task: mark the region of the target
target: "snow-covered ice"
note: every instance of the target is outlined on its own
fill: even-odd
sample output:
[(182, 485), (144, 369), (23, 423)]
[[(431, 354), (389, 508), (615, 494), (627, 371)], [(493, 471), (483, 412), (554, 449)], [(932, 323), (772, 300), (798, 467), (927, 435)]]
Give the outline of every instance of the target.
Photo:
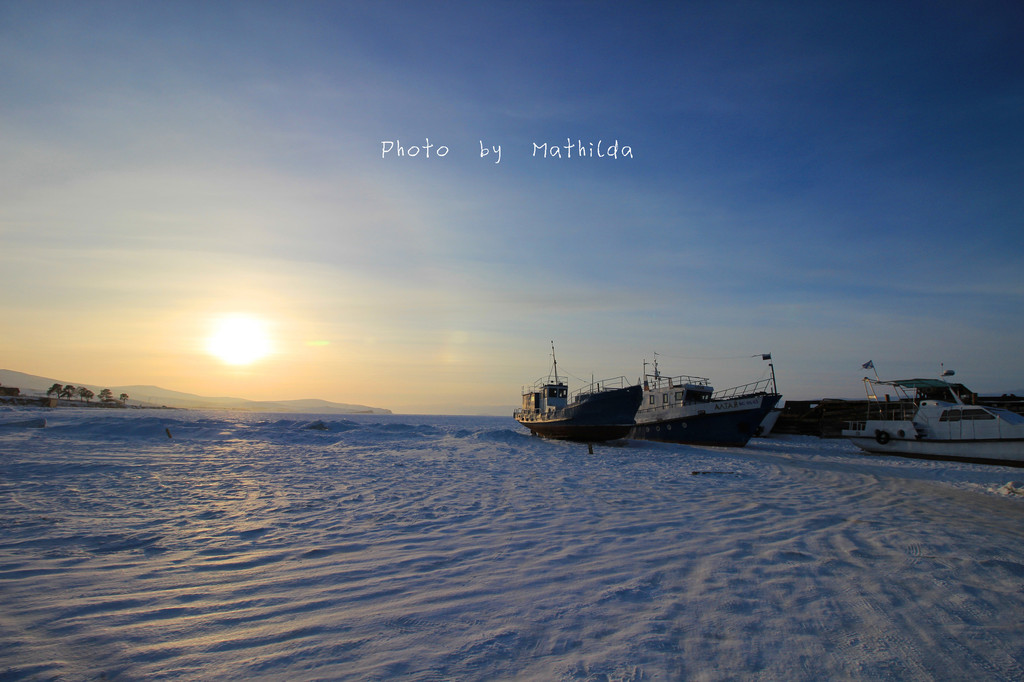
[(510, 418), (379, 415), (337, 417), (174, 411), (21, 409), (0, 414), (3, 418), (46, 416), (46, 429), (0, 429), (0, 679), (408, 679), (413, 680), (1024, 679), (1024, 476), (1020, 469), (866, 456), (845, 442), (803, 437), (756, 439), (745, 449), (715, 449), (627, 441), (594, 448), (533, 438)]

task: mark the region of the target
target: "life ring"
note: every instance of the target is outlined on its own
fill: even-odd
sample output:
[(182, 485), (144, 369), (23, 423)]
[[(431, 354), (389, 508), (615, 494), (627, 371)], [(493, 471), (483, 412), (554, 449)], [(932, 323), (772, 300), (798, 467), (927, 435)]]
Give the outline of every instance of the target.
[(889, 442), (890, 438), (890, 434), (883, 430), (876, 430), (875, 435), (875, 439), (878, 444), (883, 445)]

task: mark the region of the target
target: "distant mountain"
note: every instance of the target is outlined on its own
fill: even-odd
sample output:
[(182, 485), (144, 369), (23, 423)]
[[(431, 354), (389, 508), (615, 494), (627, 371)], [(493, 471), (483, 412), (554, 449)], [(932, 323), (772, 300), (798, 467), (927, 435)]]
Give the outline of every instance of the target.
[(20, 388), (23, 395), (43, 395), (55, 383), (85, 386), (98, 395), (103, 388), (109, 388), (115, 397), (124, 392), (130, 396), (129, 405), (202, 409), (228, 409), (265, 412), (281, 412), (331, 414), (351, 414), (358, 413), (391, 414), (390, 410), (354, 404), (339, 403), (317, 399), (284, 400), (278, 401), (257, 401), (231, 397), (208, 397), (146, 385), (118, 386), (100, 386), (84, 383), (43, 377), (10, 370), (0, 370), (0, 385)]

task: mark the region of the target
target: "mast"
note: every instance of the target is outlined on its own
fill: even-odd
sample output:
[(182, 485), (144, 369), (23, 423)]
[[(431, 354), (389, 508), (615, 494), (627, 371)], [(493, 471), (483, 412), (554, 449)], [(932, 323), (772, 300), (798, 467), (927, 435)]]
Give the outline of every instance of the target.
[(555, 350), (554, 345), (552, 339), (551, 343), (554, 372), (555, 384), (559, 383), (559, 380), (557, 370), (557, 360), (555, 354)]

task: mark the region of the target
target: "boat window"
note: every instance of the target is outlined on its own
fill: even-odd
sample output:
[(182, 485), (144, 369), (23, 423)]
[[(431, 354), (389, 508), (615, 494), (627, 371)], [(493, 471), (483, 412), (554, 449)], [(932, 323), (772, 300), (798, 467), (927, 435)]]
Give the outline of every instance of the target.
[(963, 410), (963, 420), (992, 420), (996, 418), (984, 409), (976, 408), (971, 408)]
[(655, 403), (655, 398), (653, 394), (649, 397), (649, 403), (650, 405), (654, 405)]
[(1005, 422), (1016, 425), (1024, 425), (1024, 416), (1007, 410), (1000, 409), (998, 410), (999, 418)]
[(943, 411), (940, 417), (940, 422), (952, 422), (961, 420), (961, 411), (958, 409), (954, 409), (952, 410), (947, 410)]
[(682, 391), (677, 391), (675, 395), (675, 399), (678, 401), (682, 401), (683, 400), (684, 392)]
[(669, 401), (669, 395), (670, 394), (666, 393), (664, 394), (663, 395), (663, 404), (667, 404)]

